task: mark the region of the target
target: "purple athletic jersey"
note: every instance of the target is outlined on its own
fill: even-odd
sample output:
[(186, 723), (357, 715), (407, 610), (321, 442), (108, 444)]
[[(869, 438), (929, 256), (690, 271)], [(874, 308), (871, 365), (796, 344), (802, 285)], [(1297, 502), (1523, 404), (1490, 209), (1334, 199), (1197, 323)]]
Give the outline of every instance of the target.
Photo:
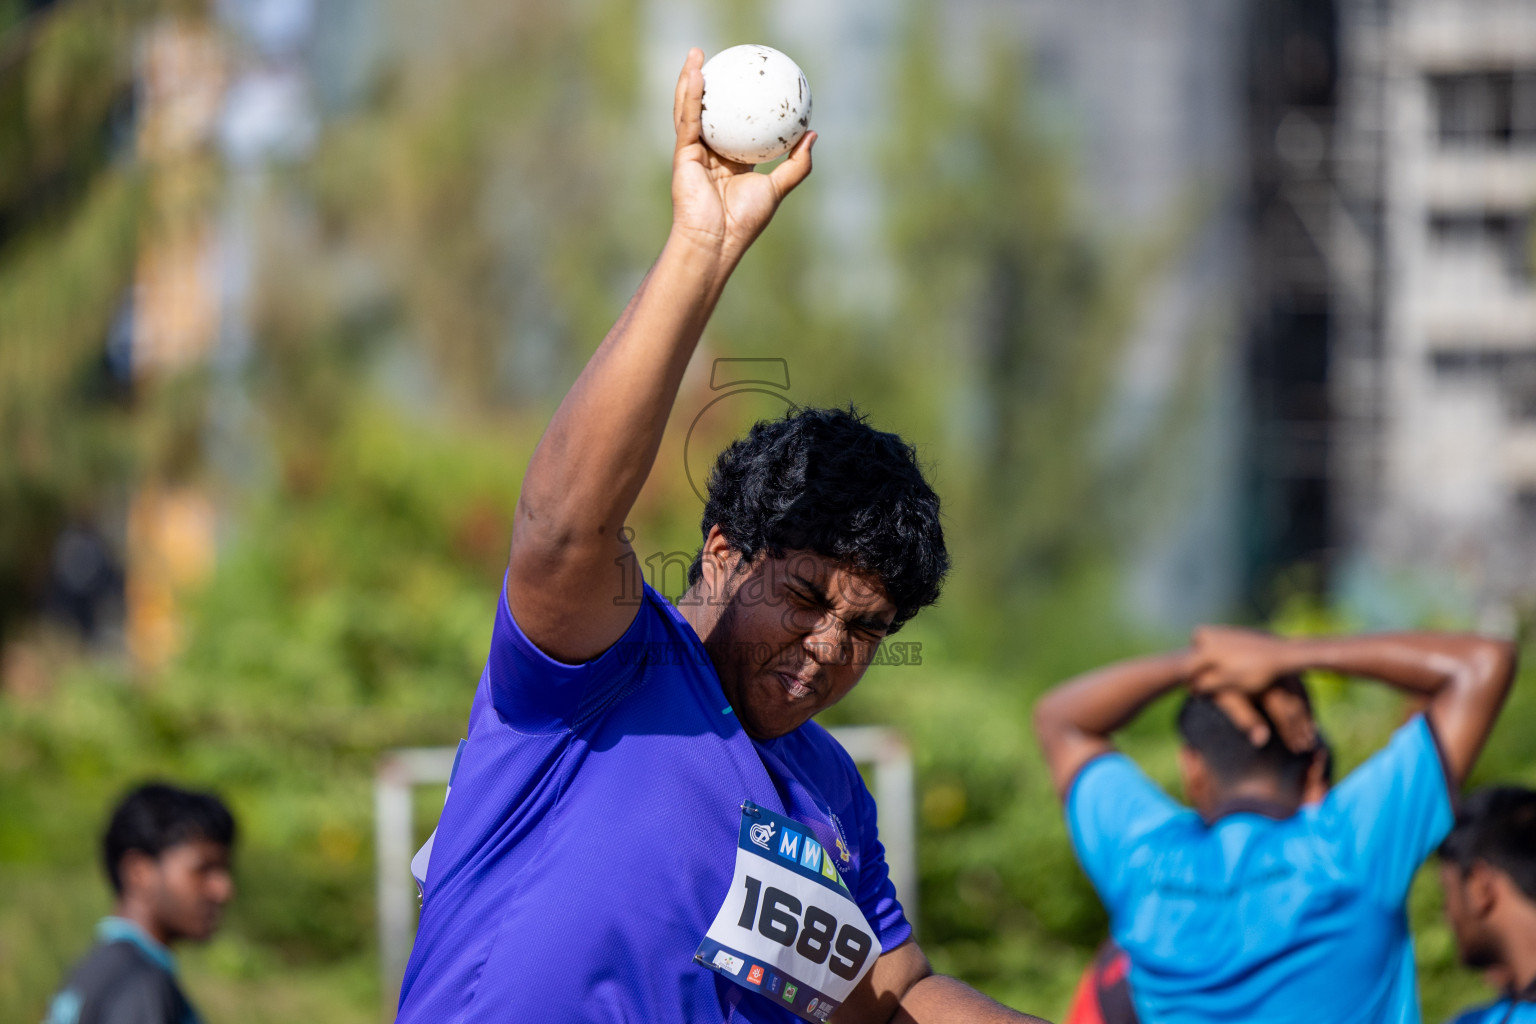
[(501, 596), (487, 664), (475, 696), (464, 745), (430, 855), (419, 931), (402, 988), (398, 1021), (407, 1024), (507, 1021), (790, 1022), (798, 1019), (771, 1001), (693, 962), (693, 955), (730, 890), (744, 800), (804, 823), (828, 851), (885, 951), (902, 944), (912, 933), (895, 894), (877, 835), (875, 805), (851, 759), (824, 729), (812, 722), (776, 740), (757, 742), (746, 735), (723, 695), (717, 674), (695, 632), (667, 601), (647, 586), (635, 621), (618, 643), (592, 662), (566, 666), (541, 653), (521, 632)]

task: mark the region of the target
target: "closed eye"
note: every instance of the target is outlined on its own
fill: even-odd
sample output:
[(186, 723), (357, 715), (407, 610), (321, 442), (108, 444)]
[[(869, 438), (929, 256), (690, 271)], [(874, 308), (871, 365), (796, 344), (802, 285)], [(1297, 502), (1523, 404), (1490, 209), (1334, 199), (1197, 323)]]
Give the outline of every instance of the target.
[(820, 608), (825, 606), (825, 602), (821, 599), (814, 595), (798, 589), (792, 588), (785, 588), (791, 597), (801, 604), (807, 607)]

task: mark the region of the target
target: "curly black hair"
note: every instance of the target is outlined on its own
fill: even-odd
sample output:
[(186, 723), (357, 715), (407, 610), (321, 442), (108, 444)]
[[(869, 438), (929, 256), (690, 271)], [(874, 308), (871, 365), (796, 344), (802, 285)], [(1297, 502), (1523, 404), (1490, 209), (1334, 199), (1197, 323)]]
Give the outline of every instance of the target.
[[(793, 408), (781, 419), (760, 421), (721, 453), (710, 475), (701, 532), (705, 538), (716, 524), (733, 547), (748, 561), (764, 552), (779, 558), (788, 550), (809, 550), (878, 580), (897, 610), (891, 632), (937, 598), (950, 564), (940, 520), (940, 502), (918, 466), (915, 449), (896, 434), (875, 430), (852, 405), (846, 409)], [(702, 546), (689, 568), (689, 586), (698, 583), (702, 573)]]

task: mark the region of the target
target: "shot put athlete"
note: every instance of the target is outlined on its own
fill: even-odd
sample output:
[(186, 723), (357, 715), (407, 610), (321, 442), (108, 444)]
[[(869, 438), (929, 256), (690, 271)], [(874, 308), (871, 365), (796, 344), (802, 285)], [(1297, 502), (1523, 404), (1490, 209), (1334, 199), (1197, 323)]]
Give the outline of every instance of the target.
[(401, 995), (399, 1021), (785, 1022), (794, 1020), (968, 1022), (1031, 1020), (930, 969), (896, 898), (876, 830), (876, 807), (848, 755), (811, 718), (853, 689), (882, 639), (936, 599), (948, 564), (936, 499), (905, 442), (842, 410), (803, 410), (756, 427), (722, 454), (713, 473), (689, 590), (675, 608), (648, 587), (638, 602), (625, 596), (623, 567), (633, 556), (623, 526), (653, 461), (685, 367), (730, 274), (784, 197), (811, 172), (811, 133), (769, 175), (723, 161), (700, 144), (701, 52), (689, 54), (676, 86), (672, 229), (658, 261), (559, 407), (527, 468), (516, 510), (509, 567), (467, 733), (426, 866), (420, 927)]

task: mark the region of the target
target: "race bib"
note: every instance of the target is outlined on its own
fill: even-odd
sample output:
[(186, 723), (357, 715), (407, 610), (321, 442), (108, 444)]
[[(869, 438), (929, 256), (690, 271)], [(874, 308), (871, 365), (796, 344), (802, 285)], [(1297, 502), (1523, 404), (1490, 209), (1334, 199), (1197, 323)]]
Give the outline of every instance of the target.
[(766, 997), (775, 1000), (804, 1020), (825, 1021), (854, 989), (882, 952), (873, 930), (849, 892), (834, 864), (806, 826), (748, 802), (743, 804), (733, 885), (694, 957), (697, 962)]

